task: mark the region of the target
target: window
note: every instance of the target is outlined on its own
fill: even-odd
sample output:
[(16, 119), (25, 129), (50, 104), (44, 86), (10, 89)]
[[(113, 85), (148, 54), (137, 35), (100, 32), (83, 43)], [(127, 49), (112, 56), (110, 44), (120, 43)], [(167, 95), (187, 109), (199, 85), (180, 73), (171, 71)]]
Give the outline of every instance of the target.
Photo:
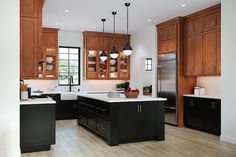
[(78, 47), (71, 47), (59, 46), (59, 85), (62, 86), (68, 86), (69, 84), (69, 80), (72, 75), (73, 78), (73, 84), (78, 86), (79, 84), (80, 86), (80, 48)]
[(145, 70), (148, 71), (152, 71), (152, 58), (146, 58), (145, 63)]

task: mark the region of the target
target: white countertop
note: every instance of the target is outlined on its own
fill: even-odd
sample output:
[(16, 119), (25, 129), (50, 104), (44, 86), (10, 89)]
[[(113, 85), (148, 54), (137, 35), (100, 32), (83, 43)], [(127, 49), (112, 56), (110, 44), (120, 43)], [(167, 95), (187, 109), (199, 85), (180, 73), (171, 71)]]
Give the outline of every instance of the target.
[(48, 98), (37, 98), (33, 99), (29, 99), (26, 101), (22, 101), (21, 99), (20, 104), (21, 105), (31, 105), (34, 104), (32, 105), (37, 104), (56, 104), (56, 101), (52, 100), (54, 99)]
[(190, 97), (203, 98), (216, 99), (221, 99), (221, 97), (220, 96), (212, 95), (199, 95), (189, 94), (185, 94), (182, 96)]
[(128, 102), (145, 101), (165, 101), (168, 99), (164, 98), (157, 97), (145, 96), (138, 96), (138, 98), (126, 98), (124, 94), (120, 94), (120, 97), (118, 98), (110, 98), (106, 95), (108, 94), (78, 94), (78, 96), (80, 96), (84, 97), (98, 100), (111, 103), (120, 102)]

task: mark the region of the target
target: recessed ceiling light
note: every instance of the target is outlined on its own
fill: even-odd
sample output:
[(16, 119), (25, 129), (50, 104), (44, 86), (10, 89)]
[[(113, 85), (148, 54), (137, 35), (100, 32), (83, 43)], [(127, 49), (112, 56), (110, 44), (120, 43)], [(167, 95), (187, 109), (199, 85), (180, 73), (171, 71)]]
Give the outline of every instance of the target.
[(59, 23), (57, 22), (53, 23), (56, 25), (59, 25)]
[(146, 21), (151, 22), (152, 22), (152, 19), (150, 18)]
[(64, 12), (67, 13), (70, 11), (67, 9), (65, 9)]
[(181, 4), (181, 7), (186, 7), (186, 4)]

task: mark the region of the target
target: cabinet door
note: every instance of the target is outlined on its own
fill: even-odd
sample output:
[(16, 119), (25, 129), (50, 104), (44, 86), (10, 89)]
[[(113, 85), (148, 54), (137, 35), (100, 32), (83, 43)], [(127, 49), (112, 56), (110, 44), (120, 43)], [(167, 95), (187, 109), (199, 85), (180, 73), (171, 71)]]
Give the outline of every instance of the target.
[(169, 25), (168, 32), (168, 39), (171, 39), (176, 37), (177, 31), (177, 25), (175, 24), (170, 26)]
[(55, 105), (45, 104), (47, 105), (25, 105), (20, 107), (20, 144), (22, 149), (29, 147), (36, 146), (47, 145), (54, 144), (55, 142)]
[(117, 47), (118, 51), (123, 51), (123, 49), (126, 44), (127, 39), (123, 38), (121, 38), (117, 39), (117, 41), (118, 45), (117, 43), (118, 46)]
[(44, 46), (49, 48), (50, 47), (57, 47), (58, 43), (56, 42), (58, 42), (57, 38), (57, 34), (51, 33), (43, 33), (43, 37), (44, 41), (43, 40), (44, 43), (43, 44)]
[(194, 35), (192, 36), (188, 36), (184, 38), (184, 65), (185, 63), (184, 68), (184, 72), (186, 76), (193, 76), (194, 74), (194, 63), (195, 65), (194, 58), (195, 56), (194, 49), (195, 46), (194, 45), (195, 38), (194, 40)]
[(202, 63), (203, 65), (202, 58), (202, 34), (198, 34), (194, 36), (194, 76), (202, 75)]
[(33, 78), (37, 77), (37, 49), (38, 51), (37, 42), (37, 20), (38, 19), (34, 18), (21, 17), (20, 22), (20, 77), (23, 78)]
[(166, 41), (159, 42), (158, 49), (159, 47), (159, 53), (165, 53), (169, 51), (169, 41), (168, 40)]
[(186, 24), (185, 22), (184, 29), (184, 34), (187, 35), (192, 35), (197, 33), (201, 33), (202, 31), (202, 18), (199, 18), (199, 19), (187, 22)]
[(146, 103), (141, 103), (139, 104), (138, 121), (138, 126), (137, 133), (139, 134), (138, 137), (141, 138), (149, 137), (153, 137), (155, 136), (156, 128), (156, 123), (157, 125), (156, 118), (157, 115), (156, 110), (157, 112), (156, 104), (153, 102), (144, 102)]
[(220, 135), (220, 100), (210, 99), (202, 99), (202, 104), (205, 104), (202, 107), (202, 123), (203, 121), (202, 129), (207, 132), (215, 134)]
[(76, 109), (77, 105), (76, 107), (76, 101), (70, 100), (63, 100), (60, 102), (61, 103), (57, 105), (57, 110), (59, 111), (57, 111), (59, 115), (59, 119), (73, 119), (77, 118)]
[(37, 13), (38, 5), (39, 0), (20, 0), (20, 16), (29, 17), (35, 17), (35, 18), (37, 17)]
[(168, 42), (168, 52), (176, 52), (177, 51), (177, 47), (176, 43), (177, 39), (175, 38), (171, 38), (173, 39), (169, 39)]
[(122, 139), (132, 139), (137, 137), (138, 133), (137, 129), (140, 129), (136, 126), (138, 126), (137, 119), (138, 105), (135, 103), (120, 103), (119, 106), (119, 138)]
[(208, 16), (203, 17), (203, 30), (206, 31), (212, 30), (220, 27), (220, 13), (214, 13), (216, 14), (212, 14)]
[(217, 51), (218, 43), (219, 42), (217, 38), (218, 31), (210, 31), (208, 32), (204, 32), (203, 35), (203, 74), (206, 75), (216, 75), (217, 71)]
[(98, 48), (98, 37), (92, 36), (87, 36), (86, 39), (86, 49), (88, 50), (92, 50), (96, 51)]
[(168, 39), (169, 38), (168, 34), (169, 30), (169, 27), (164, 27), (166, 28), (160, 29), (158, 31), (158, 38), (159, 36), (158, 41), (163, 41)]
[(185, 97), (184, 100), (184, 124), (188, 127), (192, 128), (199, 129), (202, 127), (202, 121), (200, 119), (199, 115), (201, 115), (200, 111), (201, 113), (200, 106), (198, 106), (202, 104), (199, 104), (198, 100), (194, 98)]

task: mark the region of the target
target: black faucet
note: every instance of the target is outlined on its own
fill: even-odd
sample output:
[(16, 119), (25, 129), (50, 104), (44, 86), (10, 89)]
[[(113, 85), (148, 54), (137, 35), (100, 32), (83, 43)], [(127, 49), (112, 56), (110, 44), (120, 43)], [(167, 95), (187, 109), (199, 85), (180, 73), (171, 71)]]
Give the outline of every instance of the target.
[(73, 80), (73, 76), (70, 76), (69, 81), (69, 90), (71, 93), (72, 89), (73, 84), (74, 86)]

